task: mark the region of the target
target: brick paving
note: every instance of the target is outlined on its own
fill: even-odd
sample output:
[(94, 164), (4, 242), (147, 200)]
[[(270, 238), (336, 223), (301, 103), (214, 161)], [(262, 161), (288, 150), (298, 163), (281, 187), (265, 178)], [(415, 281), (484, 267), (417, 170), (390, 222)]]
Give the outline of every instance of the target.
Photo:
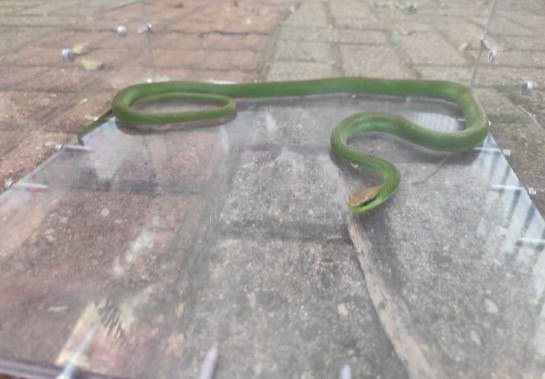
[[(492, 337), (486, 330), (490, 321), (482, 321), (496, 310), (489, 306), (487, 315), (481, 312), (483, 299), (476, 287), (498, 288), (503, 278), (512, 277), (507, 273), (500, 274), (498, 283), (486, 258), (471, 260), (471, 252), (498, 243), (493, 240), (479, 242), (479, 236), (459, 248), (449, 249), (459, 239), (467, 242), (462, 231), (450, 243), (440, 220), (435, 220), (432, 254), (427, 256), (422, 228), (412, 231), (403, 220), (414, 219), (423, 229), (439, 210), (418, 212), (416, 206), (405, 217), (384, 212), (376, 218), (366, 217), (364, 223), (366, 237), (358, 240), (357, 225), (351, 229), (352, 240), (360, 249), (360, 263), (365, 275), (368, 290), (377, 308), (378, 315), (409, 375), (413, 377), (462, 377), (495, 375), (508, 377), (524, 371), (527, 376), (542, 375), (545, 359), (541, 348), (525, 357), (519, 355), (526, 343), (541, 345), (542, 333), (519, 330), (516, 343), (508, 333), (519, 323), (505, 314), (506, 330)], [(301, 2), (295, 14), (287, 19), (281, 31), (273, 59), (269, 64), (266, 77), (270, 80), (350, 75), (397, 78), (418, 78), (451, 80), (469, 84), (477, 58), (481, 39), (490, 9), (490, 3), (461, 1), (417, 1), (417, 10), (402, 9), (403, 2), (306, 0)], [(485, 52), (476, 76), (475, 89), (492, 122), (492, 134), (502, 148), (511, 149), (509, 162), (524, 185), (538, 190), (533, 203), (545, 214), (545, 181), (542, 173), (545, 168), (545, 113), (543, 109), (543, 88), (526, 97), (521, 96), (518, 89), (525, 79), (544, 84), (542, 27), (545, 23), (545, 5), (537, 1), (520, 4), (498, 1), (497, 13), (490, 23), (488, 41), (500, 51), (495, 63), (488, 63)], [(509, 288), (498, 291), (495, 300), (512, 310), (518, 296), (506, 295), (525, 283), (516, 276)], [(426, 263), (426, 259), (436, 260), (441, 249), (448, 249), (454, 254), (441, 270), (435, 263)], [(469, 225), (480, 218), (482, 226), (488, 210), (474, 216), (468, 214), (455, 223)], [(471, 274), (465, 269), (458, 271), (454, 262), (459, 253), (468, 254), (459, 261), (461, 266), (471, 263), (480, 273)], [(523, 344), (508, 353), (493, 348), (492, 338), (502, 345)], [(416, 277), (429, 275), (440, 275), (438, 288), (429, 289), (429, 280)], [(533, 313), (521, 304), (516, 319), (531, 317)], [(447, 284), (450, 276), (470, 286), (465, 289)], [(544, 291), (540, 286), (535, 300), (542, 312)], [(448, 307), (463, 308), (470, 318), (451, 316), (458, 311)], [(504, 248), (501, 243), (490, 251), (495, 258)], [(497, 177), (502, 171), (492, 164), (488, 170)], [(460, 303), (456, 300), (461, 292), (468, 295)], [(412, 239), (417, 245), (411, 254), (409, 244)], [(537, 238), (543, 238), (545, 231), (537, 229)], [(436, 319), (429, 314), (434, 312), (445, 313)], [(481, 322), (473, 323), (470, 319), (478, 314)], [(489, 345), (482, 342), (481, 335), (487, 335)], [(451, 213), (447, 218), (454, 221), (458, 217)], [(443, 197), (427, 194), (426, 199)], [(498, 357), (503, 362), (495, 362), (490, 356)], [(472, 344), (480, 347), (472, 354)], [(462, 43), (469, 44), (465, 49), (459, 49)], [(381, 218), (389, 218), (385, 223), (377, 220)], [(453, 186), (454, 176), (447, 180)], [(468, 205), (467, 210), (480, 207)], [(453, 203), (448, 209), (458, 209)], [(505, 337), (513, 342), (501, 342)], [(439, 235), (444, 241), (435, 241)], [(442, 317), (450, 320), (443, 324)], [(541, 330), (543, 322), (537, 321)]]
[[(55, 145), (73, 140), (77, 131), (107, 109), (114, 94), (122, 87), (154, 77), (168, 77), (172, 79), (251, 81), (257, 79), (265, 58), (270, 35), (287, 11), (292, 1), (146, 1), (146, 19), (141, 3), (132, 1), (88, 1), (85, 5), (51, 1), (0, 2), (0, 28), (4, 38), (0, 46), (0, 181), (17, 180), (54, 153)], [(3, 262), (2, 291), (4, 295), (0, 312), (21, 312), (23, 319), (1, 317), (1, 332), (25, 330), (23, 337), (2, 348), (2, 358), (30, 357), (35, 362), (63, 364), (63, 348), (70, 349), (70, 333), (79, 338), (77, 325), (72, 326), (86, 306), (67, 292), (78, 293), (82, 301), (105, 289), (109, 284), (104, 266), (111, 267), (124, 280), (109, 289), (119, 293), (138, 291), (130, 282), (143, 284), (166, 279), (172, 287), (180, 274), (174, 262), (181, 257), (179, 251), (190, 251), (199, 230), (202, 199), (190, 196), (157, 199), (148, 193), (159, 185), (168, 190), (196, 193), (207, 187), (221, 157), (218, 135), (205, 131), (185, 134), (182, 141), (170, 139), (168, 144), (152, 145), (154, 168), (148, 165), (149, 154), (133, 150), (126, 136), (114, 147), (133, 159), (119, 162), (110, 162), (107, 143), (94, 167), (103, 173), (86, 181), (85, 174), (64, 161), (58, 161), (59, 169), (35, 178), (52, 184), (52, 195), (75, 182), (82, 185), (59, 197), (55, 195), (47, 200), (19, 198), (4, 208), (0, 229), (5, 238), (0, 254), (3, 259), (13, 251), (23, 249), (22, 260)], [(139, 376), (148, 357), (162, 340), (157, 339), (157, 325), (165, 323), (167, 329), (173, 321), (169, 312), (165, 319), (152, 321), (153, 327), (141, 325), (137, 334), (128, 335), (126, 340), (133, 348), (103, 356), (99, 353), (93, 356), (93, 367), (102, 366), (102, 372)], [(61, 49), (88, 42), (91, 50), (84, 58), (102, 60), (105, 67), (98, 71), (86, 71), (78, 63), (63, 62), (60, 58)], [(155, 241), (141, 250), (146, 258), (132, 257), (131, 244), (140, 238), (140, 226), (155, 224), (155, 220), (162, 220), (148, 231)], [(32, 299), (36, 305), (59, 295), (62, 299), (61, 316), (55, 322), (54, 307), (46, 305), (43, 312), (34, 310), (27, 313), (23, 298)], [(41, 224), (32, 214), (43, 208), (53, 206), (58, 217)], [(97, 338), (96, 351), (110, 350), (110, 337), (106, 333)], [(29, 346), (26, 341), (52, 332), (45, 345)], [(176, 335), (170, 341), (166, 351), (179, 359)], [(164, 377), (178, 376), (179, 368), (157, 367)], [(135, 33), (147, 21), (153, 25), (153, 33), (148, 35)], [(78, 239), (79, 253), (66, 260), (62, 259), (73, 247), (74, 238)], [(118, 25), (127, 26), (128, 36), (119, 38), (114, 31)], [(108, 251), (125, 250), (129, 254), (114, 261)], [(159, 262), (166, 269), (151, 275), (147, 268)], [(111, 194), (111, 181), (122, 183), (120, 194)], [(32, 251), (51, 251), (34, 263)], [(86, 276), (87, 284), (82, 283), (74, 275), (77, 271)], [(183, 307), (173, 317), (183, 317)], [(155, 255), (158, 249), (167, 254)], [(153, 60), (147, 44), (152, 46)], [(29, 233), (40, 236), (36, 241)], [(19, 233), (9, 232), (15, 226)], [(156, 293), (159, 298), (170, 295)], [(20, 279), (30, 273), (32, 278)]]
[[(140, 1), (116, 1), (108, 2), (95, 0), (81, 4), (77, 3), (28, 1), (1, 4), (0, 27), (9, 32), (0, 45), (0, 152), (0, 181), (17, 180), (54, 152), (54, 145), (71, 140), (79, 129), (108, 108), (108, 104), (115, 92), (126, 86), (154, 76), (175, 79), (211, 79), (245, 81), (255, 80), (264, 61), (268, 37), (291, 3), (283, 0), (255, 4), (247, 1), (148, 1), (144, 12)], [(78, 63), (63, 62), (60, 56), (61, 50), (79, 43), (89, 43), (90, 51), (84, 58), (103, 61), (105, 68), (98, 71), (87, 71)], [(147, 46), (146, 34), (139, 34), (135, 31), (145, 23), (145, 13), (153, 27), (153, 34), (149, 35), (153, 53), (153, 61)], [(126, 38), (119, 38), (114, 31), (121, 24), (129, 30)]]
[[(167, 139), (149, 139), (144, 146), (132, 145), (129, 136), (104, 129), (112, 137), (89, 162), (82, 158), (82, 167), (72, 165), (66, 157), (41, 176), (53, 189), (45, 198), (14, 199), (27, 212), (11, 220), (5, 230), (21, 230), (6, 239), (3, 253), (21, 253), (8, 262), (0, 293), (14, 294), (8, 311), (27, 316), (0, 324), (0, 331), (23, 330), (22, 338), (11, 347), (19, 354), (49, 363), (82, 337), (74, 323), (82, 318), (81, 307), (98, 294), (109, 293), (122, 304), (125, 294), (146, 299), (149, 319), (139, 319), (137, 331), (127, 337), (127, 348), (105, 356), (110, 341), (105, 331), (98, 336), (90, 362), (104, 372), (137, 375), (164, 352), (170, 365), (154, 367), (159, 376), (173, 377), (183, 365), (194, 377), (203, 352), (227, 323), (231, 339), (222, 347), (225, 361), (221, 375), (288, 375), (303, 369), (302, 378), (335, 372), (344, 358), (366, 376), (401, 377), (430, 372), (418, 359), (403, 359), (416, 353), (383, 331), (377, 319), (385, 309), (371, 302), (372, 283), (365, 283), (357, 267), (342, 214), (332, 207), (335, 182), (320, 170), (331, 165), (323, 140), (300, 132), (277, 131), (266, 118), (267, 135), (246, 140), (243, 122), (233, 126), (232, 133), (243, 141), (243, 147), (227, 155), (221, 131), (198, 131)], [(88, 2), (86, 6), (68, 8), (60, 4), (26, 0), (0, 5), (0, 30), (9, 30), (17, 41), (0, 45), (0, 179), (20, 178), (53, 152), (54, 145), (74, 138), (75, 131), (104, 110), (115, 91), (152, 76), (176, 79), (277, 80), (353, 75), (407, 78), (441, 78), (469, 83), (490, 4), (482, 2), (421, 0), (415, 12), (400, 8), (403, 3), (387, 1), (326, 0), (284, 1), (148, 1), (145, 6), (155, 33), (149, 35), (154, 60), (147, 51), (147, 35), (134, 33), (144, 22), (141, 4), (132, 2), (111, 7), (107, 1)], [(525, 185), (537, 188), (536, 205), (545, 210), (543, 167), (545, 155), (541, 88), (527, 98), (516, 93), (521, 80), (531, 79), (542, 84), (542, 3), (528, 2), (525, 9), (501, 4), (491, 26), (490, 42), (501, 48), (496, 64), (481, 64), (475, 87), (493, 122), (493, 136), (514, 154), (508, 158)], [(499, 307), (489, 298), (496, 294), (484, 286), (476, 291), (485, 297), (486, 312), (464, 285), (485, 275), (494, 284), (493, 266), (467, 268), (463, 257), (450, 258), (440, 254), (429, 257), (447, 272), (450, 264), (460, 268), (460, 276), (448, 277), (447, 299), (435, 295), (422, 304), (432, 310), (414, 323), (430, 323), (430, 336), (444, 339), (422, 349), (432, 363), (461, 370), (448, 372), (454, 377), (494, 370), (497, 376), (514, 373), (525, 358), (516, 342), (533, 320), (527, 312), (520, 324), (508, 325), (516, 316), (495, 319)], [(106, 68), (92, 73), (59, 59), (61, 48), (88, 41), (92, 49), (86, 58), (103, 60)], [(441, 276), (418, 258), (419, 246), (402, 260), (425, 281), (403, 291), (408, 304)], [(438, 319), (467, 310), (466, 302), (485, 325), (460, 324), (456, 333), (444, 332)], [(512, 354), (514, 363), (481, 364), (479, 358), (503, 346), (502, 356)], [(515, 272), (496, 285), (500, 293), (522, 292)], [(269, 141), (276, 133), (309, 152), (308, 157)], [(54, 330), (57, 337), (35, 349), (26, 342), (44, 335), (46, 330)], [(240, 325), (260, 325), (260, 321), (276, 330), (255, 328), (252, 341)], [(412, 271), (394, 273), (389, 286), (414, 275)], [(391, 238), (378, 233), (372, 238), (376, 246), (388, 246)], [(122, 23), (130, 30), (126, 38), (118, 38), (113, 29)], [(479, 228), (479, 208), (472, 208), (474, 230)], [(273, 107), (267, 111), (273, 120), (285, 116)], [(302, 184), (297, 180), (302, 169), (311, 179)], [(111, 151), (120, 151), (127, 159), (112, 160)], [(17, 283), (21, 274), (31, 274), (33, 280)], [(544, 362), (539, 348), (531, 364)], [(262, 253), (262, 258), (248, 259), (247, 253)], [(112, 265), (116, 278), (102, 269)], [(463, 52), (457, 49), (463, 41), (470, 44)], [(529, 305), (520, 300), (517, 307), (525, 311)], [(306, 117), (295, 108), (291, 117)], [(498, 324), (499, 335), (487, 330)], [(158, 188), (170, 195), (154, 196)], [(47, 218), (36, 217), (46, 208)], [(146, 287), (159, 282), (164, 288)], [(396, 236), (406, 244), (410, 237)], [(80, 255), (70, 254), (79, 245)], [(206, 208), (219, 204), (217, 212)], [(371, 218), (367, 229), (376, 227)], [(227, 172), (214, 177), (224, 167)]]
[[(381, 1), (372, 2), (351, 0), (336, 2), (316, 0), (301, 2), (295, 14), (286, 20), (281, 30), (273, 61), (269, 63), (267, 79), (276, 80), (349, 75), (379, 77), (441, 79), (469, 84), (477, 57), (478, 50), (490, 10), (489, 3), (460, 1), (449, 2), (437, 1), (418, 1), (414, 12), (402, 8), (403, 2)], [(510, 4), (499, 1), (496, 14), (490, 25), (488, 41), (500, 51), (497, 60), (492, 64), (487, 62), (486, 51), (481, 60), (476, 79), (475, 86), (493, 124), (492, 131), (503, 147), (512, 151), (510, 162), (519, 174), (524, 185), (538, 189), (535, 201), (540, 211), (545, 212), (545, 182), (542, 175), (545, 147), (542, 143), (545, 132), (545, 113), (542, 106), (543, 90), (541, 83), (545, 83), (544, 58), (545, 50), (540, 36), (545, 10), (542, 4), (536, 1), (524, 5)], [(526, 145), (520, 145), (510, 129), (525, 131), (536, 136), (533, 140), (536, 145), (529, 153)], [(520, 95), (519, 87), (524, 80), (532, 80), (539, 86), (532, 96), (525, 98)], [(538, 130), (533, 130), (536, 123), (528, 116), (528, 112), (536, 117)], [(458, 51), (463, 42), (470, 44), (464, 51)], [(391, 42), (394, 31), (398, 36), (399, 41)]]

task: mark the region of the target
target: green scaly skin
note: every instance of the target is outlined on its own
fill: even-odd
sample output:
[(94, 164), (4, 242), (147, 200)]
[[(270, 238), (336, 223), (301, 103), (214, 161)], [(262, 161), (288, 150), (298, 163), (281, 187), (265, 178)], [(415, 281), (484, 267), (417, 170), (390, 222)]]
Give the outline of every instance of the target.
[[(341, 121), (332, 133), (330, 143), (335, 154), (359, 166), (365, 167), (379, 174), (382, 178), (382, 183), (375, 187), (362, 191), (359, 196), (354, 195), (348, 206), (353, 212), (360, 213), (377, 207), (393, 195), (399, 185), (401, 177), (399, 171), (390, 163), (382, 159), (361, 153), (349, 147), (348, 143), (351, 138), (358, 134), (371, 131), (386, 132), (428, 148), (445, 151), (461, 151), (470, 149), (482, 142), (488, 133), (488, 121), (482, 106), (468, 87), (453, 82), (418, 80), (396, 80), (355, 77), (295, 81), (236, 84), (219, 84), (177, 81), (139, 84), (128, 87), (120, 91), (113, 99), (112, 108), (78, 134), (78, 139), (82, 144), (83, 136), (101, 124), (113, 114), (120, 121), (129, 126), (143, 131), (158, 130), (160, 125), (194, 121), (220, 119), (236, 113), (236, 104), (233, 98), (283, 97), (338, 93), (356, 93), (440, 99), (456, 103), (460, 108), (464, 116), (466, 126), (464, 130), (453, 132), (439, 132), (423, 128), (404, 118), (386, 113), (375, 113), (355, 114)], [(174, 99), (209, 102), (219, 105), (215, 108), (192, 111), (159, 113), (133, 110), (130, 106), (135, 103)]]

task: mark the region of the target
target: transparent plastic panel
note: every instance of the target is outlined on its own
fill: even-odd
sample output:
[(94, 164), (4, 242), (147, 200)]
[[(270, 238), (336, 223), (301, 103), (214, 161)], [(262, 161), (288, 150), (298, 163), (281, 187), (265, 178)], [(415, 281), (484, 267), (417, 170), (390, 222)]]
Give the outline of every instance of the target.
[[(461, 126), (456, 107), (440, 102), (343, 95), (242, 103), (237, 118), (225, 125), (140, 135), (109, 122), (85, 137), (85, 146), (69, 144), (0, 197), (2, 228), (0, 331), (1, 357), (60, 367), (70, 364), (94, 373), (126, 377), (189, 377), (199, 375), (207, 351), (215, 345), (221, 357), (217, 378), (263, 374), (287, 376), (302, 372), (333, 377), (348, 362), (355, 373), (398, 377), (422, 369), (451, 376), (478, 376), (494, 370), (503, 373), (538, 373), (541, 344), (539, 307), (543, 304), (542, 254), (545, 223), (492, 138), (470, 153), (440, 154), (377, 133), (353, 141), (359, 149), (388, 158), (401, 169), (404, 181), (395, 197), (376, 212), (354, 218), (346, 210), (346, 198), (354, 191), (375, 178), (335, 158), (328, 148), (329, 135), (338, 121), (353, 113), (374, 110), (398, 113), (435, 130), (456, 130)], [(370, 248), (364, 254), (353, 249), (351, 239), (366, 232)], [(386, 282), (379, 292), (386, 298), (376, 314), (376, 280)], [(421, 360), (409, 353), (408, 367), (403, 368), (404, 349), (420, 350)], [(388, 334), (394, 329), (399, 337), (394, 351), (382, 325)]]
[(515, 1), (496, 1), (491, 4), (491, 16), (487, 25), (486, 34), (480, 50), (476, 56), (477, 62), (474, 72), (474, 83), (487, 107), (492, 123), (492, 133), (501, 145), (512, 152), (510, 162), (535, 195), (535, 202), (541, 210), (545, 209), (545, 193), (543, 189), (542, 173), (544, 169), (545, 155), (545, 141), (544, 137), (545, 123), (543, 84), (545, 80), (543, 73), (545, 53), (542, 29), (545, 24), (545, 3), (538, 1), (519, 2)]

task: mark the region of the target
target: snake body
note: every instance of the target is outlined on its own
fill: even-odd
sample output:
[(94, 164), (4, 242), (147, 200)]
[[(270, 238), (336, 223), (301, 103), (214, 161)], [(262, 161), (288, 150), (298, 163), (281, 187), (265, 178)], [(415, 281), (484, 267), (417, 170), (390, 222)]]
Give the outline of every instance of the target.
[[(81, 143), (83, 136), (102, 123), (113, 114), (118, 120), (131, 127), (141, 130), (157, 130), (161, 125), (194, 121), (220, 119), (236, 113), (235, 98), (291, 97), (338, 93), (369, 94), (440, 99), (456, 103), (460, 108), (465, 120), (465, 129), (454, 132), (442, 132), (426, 129), (402, 117), (386, 113), (360, 113), (347, 117), (338, 124), (332, 133), (330, 141), (331, 148), (336, 155), (379, 174), (383, 182), (376, 186), (359, 191), (350, 197), (348, 204), (349, 209), (357, 213), (365, 212), (380, 205), (394, 194), (400, 182), (401, 177), (397, 168), (387, 161), (377, 157), (363, 154), (349, 146), (350, 139), (363, 132), (386, 132), (427, 148), (445, 151), (456, 151), (469, 150), (484, 140), (488, 132), (488, 121), (482, 106), (469, 88), (457, 83), (445, 81), (413, 80), (397, 80), (359, 77), (348, 77), (311, 80), (234, 84), (220, 84), (200, 82), (176, 81), (139, 84), (127, 87), (115, 95), (110, 110), (78, 134), (78, 139)], [(215, 108), (178, 112), (152, 112), (135, 110), (130, 105), (139, 102), (161, 101), (167, 99), (179, 99), (217, 104)]]

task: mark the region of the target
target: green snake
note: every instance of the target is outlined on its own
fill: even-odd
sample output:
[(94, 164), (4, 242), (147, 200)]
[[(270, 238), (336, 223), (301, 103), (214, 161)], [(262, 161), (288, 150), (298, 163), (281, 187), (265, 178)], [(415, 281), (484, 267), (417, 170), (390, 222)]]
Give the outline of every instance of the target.
[[(144, 131), (160, 130), (160, 125), (206, 120), (222, 119), (236, 114), (236, 98), (293, 97), (337, 93), (369, 94), (440, 99), (456, 103), (460, 108), (465, 120), (465, 129), (453, 132), (440, 132), (424, 128), (402, 117), (386, 113), (360, 113), (347, 117), (339, 123), (331, 134), (330, 143), (332, 152), (358, 166), (364, 167), (379, 174), (383, 180), (380, 184), (358, 191), (349, 198), (348, 207), (351, 211), (359, 213), (368, 211), (383, 203), (394, 194), (400, 183), (401, 176), (397, 168), (389, 162), (380, 158), (363, 154), (347, 145), (352, 137), (364, 132), (382, 132), (389, 133), (419, 145), (436, 150), (447, 151), (458, 151), (469, 150), (484, 140), (488, 132), (488, 122), (484, 109), (468, 87), (447, 81), (411, 80), (396, 80), (360, 77), (347, 77), (310, 80), (233, 84), (217, 84), (201, 82), (175, 81), (139, 84), (130, 86), (117, 93), (112, 101), (112, 108), (78, 134), (78, 140), (83, 144), (83, 136), (101, 124), (113, 114), (123, 124)], [(131, 104), (160, 101), (169, 99), (179, 99), (217, 104), (215, 108), (176, 112), (155, 112), (141, 111), (131, 108)]]

